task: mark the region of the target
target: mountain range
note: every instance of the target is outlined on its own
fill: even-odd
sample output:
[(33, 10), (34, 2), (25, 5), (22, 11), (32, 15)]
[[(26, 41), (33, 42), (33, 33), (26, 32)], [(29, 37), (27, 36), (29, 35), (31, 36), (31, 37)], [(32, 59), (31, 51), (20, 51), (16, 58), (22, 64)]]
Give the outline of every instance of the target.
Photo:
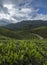
[(6, 26), (7, 28), (15, 30), (20, 30), (18, 29), (22, 30), (20, 29), (24, 30), (22, 29), (28, 30), (26, 29), (31, 29), (43, 26), (47, 26), (47, 21), (39, 20), (31, 20), (33, 21), (29, 20), (23, 20), (23, 21), (16, 23), (12, 23)]
[[(1, 26), (0, 26), (0, 34), (4, 36), (7, 36), (7, 37), (16, 38), (16, 39), (27, 39), (28, 38), (28, 39), (31, 39), (31, 38), (36, 38), (36, 36), (34, 34), (37, 34), (45, 38), (47, 38), (47, 21), (43, 21), (43, 20), (32, 20), (32, 21), (31, 20), (23, 20), (24, 21), (18, 22), (18, 23), (9, 23), (8, 21), (5, 21), (5, 20), (4, 21), (3, 20), (1, 20), (2, 23), (0, 24)], [(32, 34), (32, 33), (34, 33)], [(2, 25), (1, 24), (2, 24)]]

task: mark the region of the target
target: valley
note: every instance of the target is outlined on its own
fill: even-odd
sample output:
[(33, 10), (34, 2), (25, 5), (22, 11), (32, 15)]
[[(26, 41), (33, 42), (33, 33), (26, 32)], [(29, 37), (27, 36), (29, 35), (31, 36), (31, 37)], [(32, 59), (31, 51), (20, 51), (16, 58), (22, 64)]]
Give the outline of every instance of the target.
[[(43, 24), (34, 22), (30, 21), (29, 20), (27, 24), (27, 21), (25, 21), (22, 23), (23, 22), (13, 24), (9, 24), (4, 26), (0, 26), (0, 65), (47, 65), (47, 24), (44, 24), (45, 22), (44, 20)], [(42, 24), (40, 25), (38, 24)]]

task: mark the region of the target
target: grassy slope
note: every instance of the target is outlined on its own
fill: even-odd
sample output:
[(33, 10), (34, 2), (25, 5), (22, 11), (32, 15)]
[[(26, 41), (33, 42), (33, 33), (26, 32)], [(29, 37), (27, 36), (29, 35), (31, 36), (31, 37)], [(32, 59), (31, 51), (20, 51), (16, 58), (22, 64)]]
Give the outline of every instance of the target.
[[(36, 39), (34, 38), (38, 39), (38, 37), (34, 34), (39, 34), (41, 36), (45, 38), (47, 38), (47, 26), (42, 26), (44, 27), (33, 28), (35, 29), (29, 30), (30, 29), (26, 30), (15, 31), (8, 29), (4, 28), (0, 28), (0, 36), (2, 35), (3, 36), (8, 38), (11, 37), (9, 38), (21, 39)], [(32, 32), (33, 32), (33, 33), (32, 34)], [(2, 37), (0, 37), (0, 38), (1, 38)]]
[(43, 26), (43, 27), (34, 28), (32, 31), (37, 34), (41, 35), (42, 37), (47, 38), (47, 26)]
[[(0, 28), (0, 65), (8, 65), (9, 64), (9, 65), (13, 65), (14, 64), (14, 65), (47, 65), (47, 39), (43, 39), (43, 40), (38, 40), (38, 38), (32, 33), (29, 30), (26, 30), (26, 31), (24, 30), (24, 31), (23, 30), (22, 31), (13, 31), (8, 29)], [(47, 26), (46, 27), (39, 27), (39, 28), (35, 28), (35, 29), (33, 29), (33, 32), (38, 34), (42, 36), (42, 33), (43, 33), (43, 38), (45, 36), (46, 37), (47, 34)], [(16, 39), (26, 39), (26, 40), (16, 40)], [(15, 38), (15, 40), (11, 38)], [(32, 40), (30, 40), (31, 38)], [(40, 32), (38, 33), (38, 32)], [(41, 33), (41, 34), (40, 34)], [(36, 38), (36, 39), (35, 39)], [(28, 40), (27, 39), (28, 39)]]
[(0, 35), (10, 38), (8, 37), (12, 38), (19, 39), (39, 39), (37, 36), (32, 33), (28, 31), (22, 31), (24, 30), (20, 31), (13, 31), (8, 29), (2, 28), (0, 28)]

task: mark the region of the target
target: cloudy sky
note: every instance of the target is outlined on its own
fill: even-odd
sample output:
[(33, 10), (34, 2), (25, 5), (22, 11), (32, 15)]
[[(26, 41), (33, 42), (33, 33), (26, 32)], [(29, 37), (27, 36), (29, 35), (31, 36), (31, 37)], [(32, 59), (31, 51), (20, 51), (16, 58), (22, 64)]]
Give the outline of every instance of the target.
[(8, 21), (14, 22), (18, 22), (22, 20), (47, 20), (47, 0), (0, 0), (0, 20), (3, 19), (10, 20)]

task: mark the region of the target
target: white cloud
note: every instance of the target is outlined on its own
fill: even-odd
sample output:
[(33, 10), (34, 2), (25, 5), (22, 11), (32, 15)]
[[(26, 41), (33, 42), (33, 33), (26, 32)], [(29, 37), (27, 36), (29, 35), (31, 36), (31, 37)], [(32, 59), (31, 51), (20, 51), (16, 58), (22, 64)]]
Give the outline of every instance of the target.
[(4, 4), (3, 6), (7, 8), (8, 9), (12, 9), (13, 5), (11, 4)]
[[(2, 9), (0, 13), (0, 19), (6, 19), (12, 21), (12, 22), (18, 22), (22, 20), (40, 20), (41, 19), (41, 20), (47, 20), (47, 15), (44, 15), (44, 14), (38, 14), (39, 8), (38, 9), (35, 9), (33, 6), (31, 6), (32, 4), (31, 3), (33, 0), (4, 0), (4, 2), (3, 2), (3, 7), (1, 8)], [(2, 11), (5, 11), (5, 13), (3, 12)], [(31, 5), (30, 4), (31, 4)], [(2, 8), (3, 8), (3, 9)], [(8, 11), (7, 10), (8, 10)], [(7, 11), (7, 12), (6, 12)]]
[(23, 8), (22, 7), (21, 12), (26, 13), (31, 13), (33, 11), (29, 8)]
[(10, 14), (0, 13), (0, 19), (6, 19), (12, 21), (13, 23), (18, 22), (22, 20), (47, 20), (47, 15), (40, 14), (36, 13), (40, 10), (38, 9), (34, 9), (33, 7), (31, 8), (26, 8), (28, 7), (24, 8), (20, 8), (22, 9), (17, 8), (13, 8), (13, 5), (12, 4), (8, 5), (9, 4), (6, 5), (5, 3), (4, 8), (5, 6), (8, 10), (8, 13)]
[(0, 13), (0, 19), (4, 19), (2, 18), (6, 19), (10, 19), (10, 16), (8, 14)]
[(47, 15), (41, 14), (37, 14), (35, 18), (33, 19), (36, 20), (47, 20)]

